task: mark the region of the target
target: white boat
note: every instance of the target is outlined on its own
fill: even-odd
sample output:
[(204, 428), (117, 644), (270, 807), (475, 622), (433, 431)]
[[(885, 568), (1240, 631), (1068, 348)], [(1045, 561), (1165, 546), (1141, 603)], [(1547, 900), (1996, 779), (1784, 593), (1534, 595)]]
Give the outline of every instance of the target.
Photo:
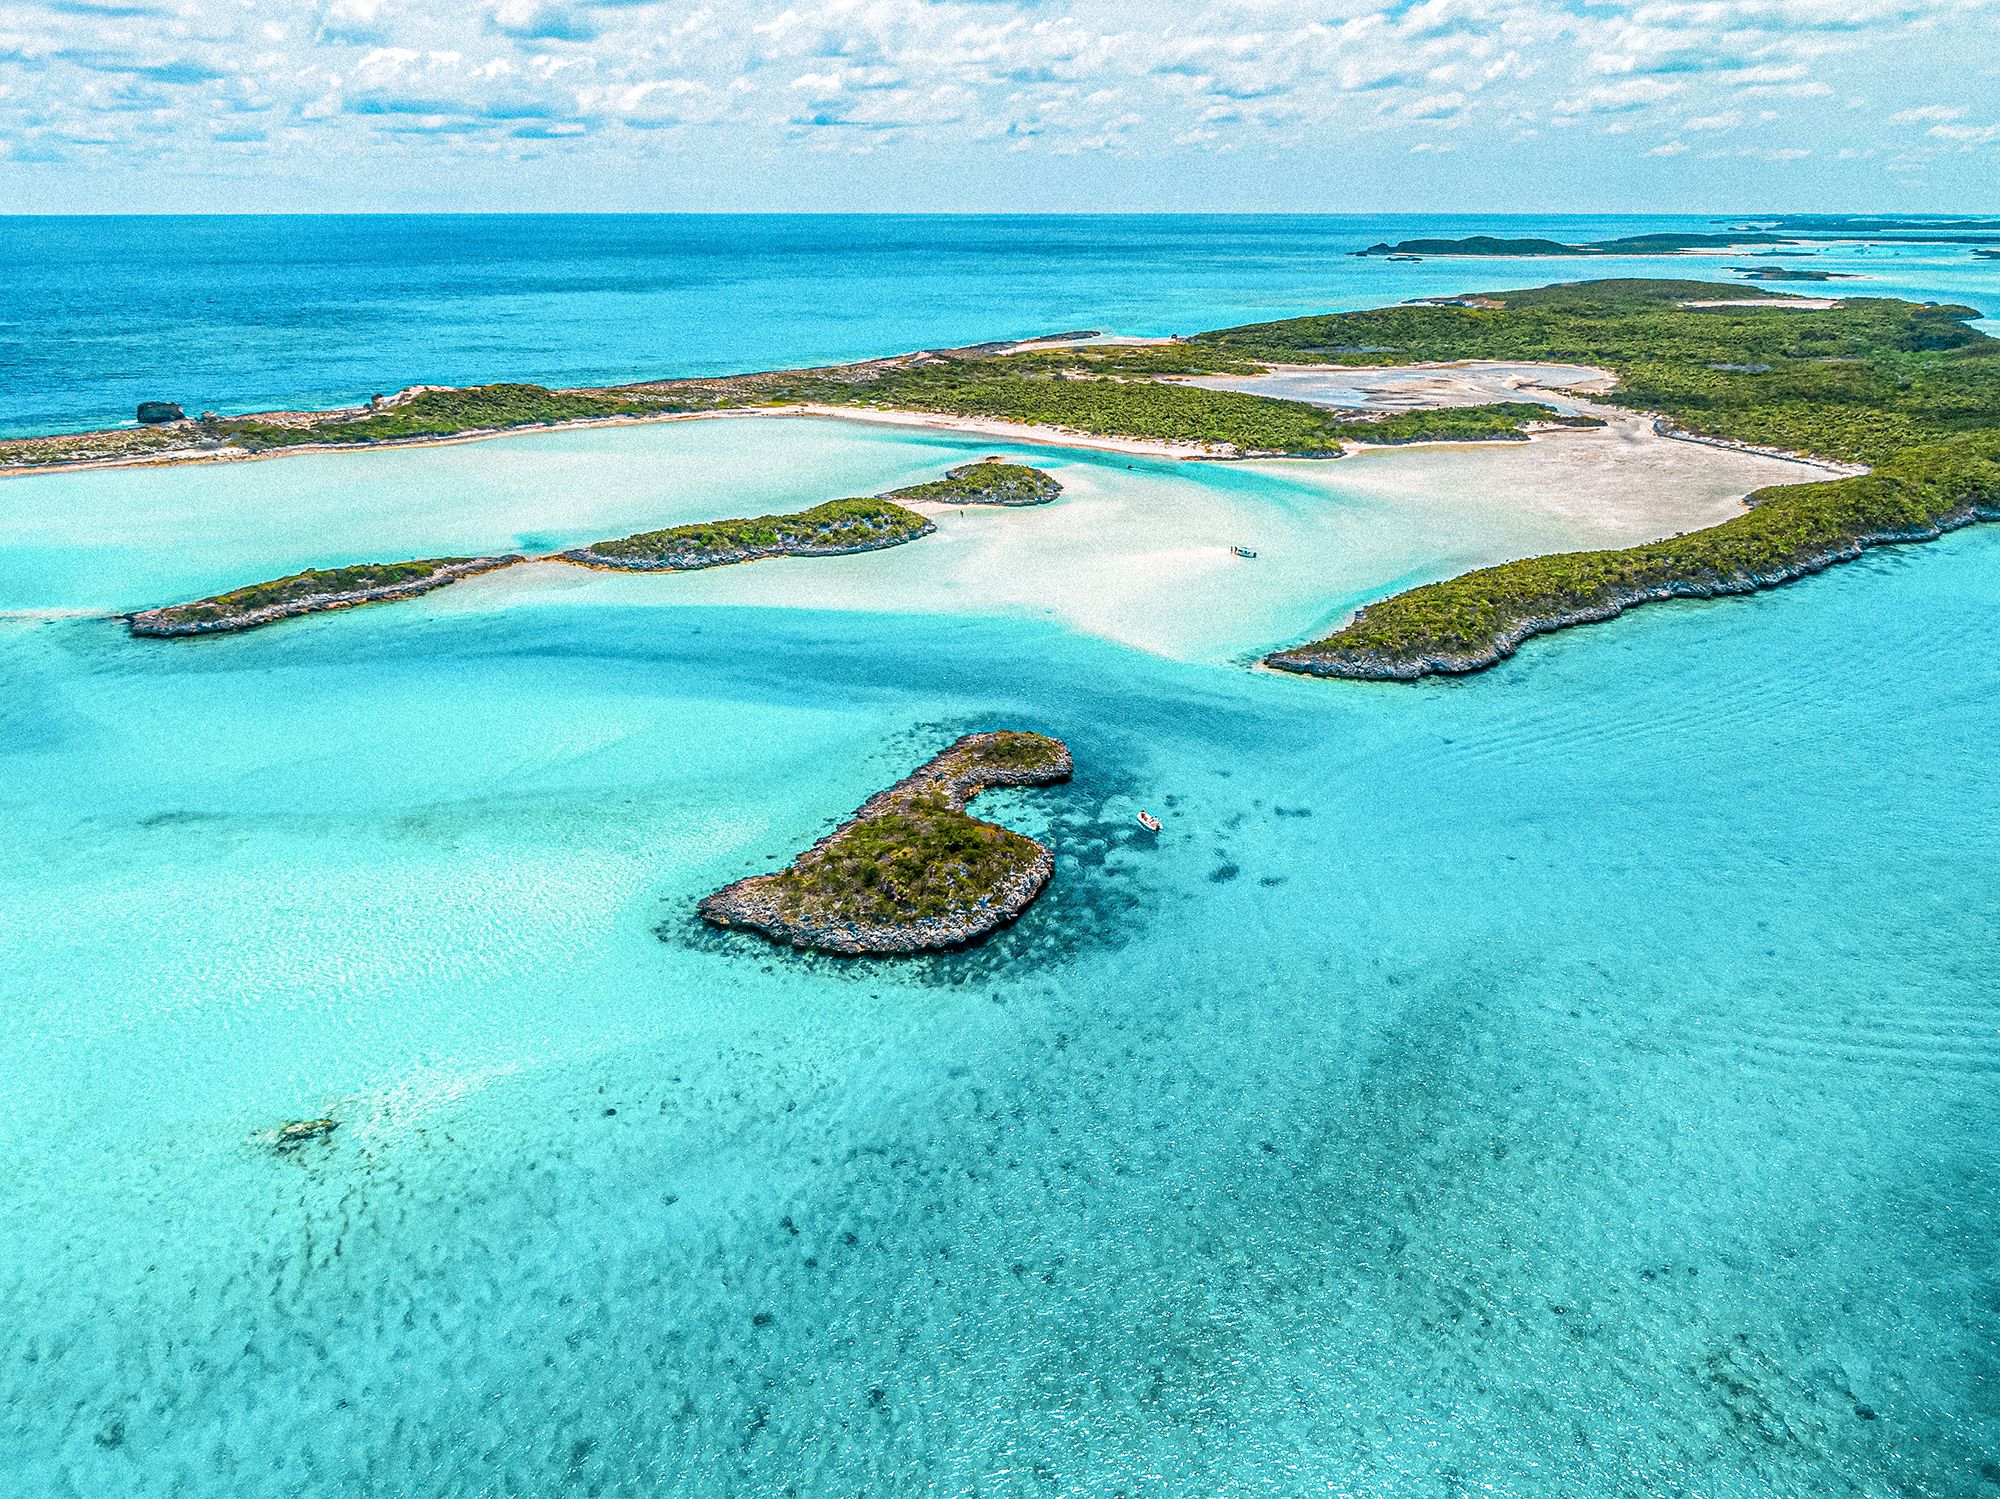
[(1250, 559), (1256, 558), (1258, 554), (1255, 550), (1241, 546), (1232, 546), (1230, 549), (1233, 555), (1241, 558)]
[(1142, 809), (1137, 814), (1137, 820), (1141, 826), (1150, 832), (1156, 833), (1162, 830), (1163, 825), (1161, 821), (1148, 812)]

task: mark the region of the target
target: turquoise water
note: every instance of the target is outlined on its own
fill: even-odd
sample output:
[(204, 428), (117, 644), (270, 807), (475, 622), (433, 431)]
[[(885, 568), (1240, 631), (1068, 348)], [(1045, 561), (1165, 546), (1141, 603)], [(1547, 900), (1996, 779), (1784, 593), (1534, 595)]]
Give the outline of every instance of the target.
[[(585, 608), (421, 617), (425, 606), (144, 656), (96, 621), (8, 629), (4, 1019), (4, 1461), (23, 1493), (888, 1492), (1978, 1494), (1995, 1438), (1993, 1112), (2000, 1090), (1986, 782), (2000, 683), (1977, 639), (2000, 584), (2000, 539), (1980, 533), (1737, 606), (1665, 608), (1545, 646), (1486, 681), (1419, 691), (1337, 688), (1173, 664), (1034, 626), (804, 613)], [(1054, 892), (1013, 931), (969, 956), (864, 968), (785, 956), (693, 930), (695, 896), (798, 845), (945, 735), (996, 722), (1063, 733), (1084, 767), (1075, 787), (1004, 807), (1063, 851)], [(330, 1143), (279, 1159), (250, 1137), (322, 1110), (347, 1122)], [(1170, 818), (1157, 851), (1131, 841), (1141, 801)]]
[[(1539, 643), (1487, 676), (1417, 689), (1301, 681), (1233, 666), (1240, 618), (1309, 599), (1282, 567), (1208, 609), (1209, 573), (1184, 588), (1172, 641), (1129, 641), (1086, 607), (1016, 607), (988, 590), (918, 588), (921, 549), (672, 580), (507, 574), (403, 604), (187, 645), (139, 645), (100, 613), (238, 569), (395, 535), (420, 552), (506, 526), (559, 540), (620, 527), (935, 471), (956, 441), (830, 424), (706, 422), (353, 457), (8, 481), (0, 510), (0, 1472), (21, 1496), (626, 1495), (1987, 1495), (2000, 1488), (2000, 1199), (1991, 747), (2000, 731), (2000, 527), (1871, 558), (1755, 600), (1664, 606)], [(992, 814), (1055, 844), (1057, 881), (1018, 925), (970, 954), (863, 966), (795, 956), (698, 928), (698, 895), (788, 855), (952, 734), (1002, 723), (1062, 734), (1080, 763), (1072, 787), (992, 798)], [(1478, 532), (1469, 510), (1416, 515), (1338, 470), (1140, 464), (1070, 453), (1071, 495), (1050, 510), (962, 520), (1028, 537), (1094, 505), (1157, 510), (1162, 526), (1327, 525), (1331, 594), (1454, 565), (1455, 550), (1543, 538), (1549, 518)], [(342, 1129), (288, 1156), (263, 1143), (281, 1122), (328, 1113)], [(1166, 817), (1158, 844), (1134, 838), (1140, 805)]]

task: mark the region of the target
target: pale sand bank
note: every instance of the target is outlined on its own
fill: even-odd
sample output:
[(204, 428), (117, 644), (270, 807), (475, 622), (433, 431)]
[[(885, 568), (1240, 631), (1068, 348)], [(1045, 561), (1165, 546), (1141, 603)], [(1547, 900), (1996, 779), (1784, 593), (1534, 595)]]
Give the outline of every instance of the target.
[(1538, 400), (1569, 410), (1578, 404), (1558, 398), (1561, 392), (1605, 393), (1616, 384), (1616, 374), (1598, 367), (1506, 361), (1462, 361), (1394, 366), (1349, 366), (1273, 365), (1263, 375), (1182, 377), (1176, 383), (1361, 411), (1389, 412)]
[[(625, 577), (548, 564), (529, 564), (466, 582), (415, 607), (445, 610), (576, 601), (608, 605), (729, 605), (947, 615), (1027, 615), (1169, 657), (1236, 662), (1334, 627), (1362, 602), (1409, 583), (1539, 553), (1637, 544), (1740, 515), (1743, 496), (1760, 487), (1815, 477), (1794, 462), (1659, 438), (1644, 418), (1624, 416), (1610, 428), (1551, 432), (1527, 442), (1370, 448), (1343, 461), (1253, 460), (1224, 465), (1120, 464), (1088, 459), (1052, 463), (1048, 455), (1008, 455), (1051, 467), (1066, 489), (1053, 504), (1021, 509), (916, 505), (937, 524), (937, 533), (904, 547), (846, 558), (785, 560), (691, 574)], [(1232, 544), (1256, 549), (1255, 561), (1232, 556)]]
[[(1559, 519), (1584, 548), (1632, 545), (1718, 524), (1745, 512), (1744, 498), (1759, 488), (1806, 482), (1849, 470), (1671, 437), (1656, 431), (1650, 418), (1578, 402), (1583, 411), (1606, 419), (1604, 428), (1554, 430), (1539, 434), (1526, 443), (1429, 445), (1424, 448), (1377, 447), (1360, 450), (1342, 464), (1347, 476), (1422, 510), (1432, 486), (1455, 479), (1492, 503)], [(1412, 457), (1437, 460), (1437, 464), (1398, 462)]]
[[(1582, 398), (1611, 391), (1618, 379), (1613, 372), (1590, 366), (1498, 361), (1466, 361), (1458, 363), (1379, 367), (1274, 366), (1267, 375), (1194, 377), (1188, 383), (1357, 411), (1384, 412), (1529, 401), (1547, 404), (1556, 412), (1597, 417), (1618, 440), (1617, 449), (1626, 459), (1648, 454), (1653, 467), (1667, 467), (1678, 461), (1668, 454), (1673, 447), (1696, 446), (1795, 468), (1800, 465), (1826, 476), (1848, 476), (1866, 471), (1861, 467), (1678, 432), (1661, 418)], [(1554, 463), (1557, 454), (1603, 448), (1608, 444), (1569, 441), (1589, 434), (1573, 430), (1538, 433), (1530, 445), (1540, 448), (1543, 464)], [(1802, 482), (1801, 474), (1772, 471), (1772, 477), (1748, 484), (1743, 493), (1766, 484)]]

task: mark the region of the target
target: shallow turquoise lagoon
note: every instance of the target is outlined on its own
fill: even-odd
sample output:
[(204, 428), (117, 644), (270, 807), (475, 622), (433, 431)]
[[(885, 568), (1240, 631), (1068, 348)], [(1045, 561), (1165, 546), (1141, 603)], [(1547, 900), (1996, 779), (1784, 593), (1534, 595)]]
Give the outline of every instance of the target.
[[(1528, 443), (1389, 449), (1339, 461), (1197, 463), (841, 419), (760, 415), (534, 434), (420, 448), (62, 473), (0, 481), (0, 618), (33, 619), (131, 610), (180, 602), (315, 566), (514, 551), (532, 555), (669, 524), (801, 508), (847, 494), (870, 494), (937, 477), (952, 465), (995, 452), (1045, 467), (1066, 486), (1058, 503), (1030, 508), (928, 506), (937, 534), (893, 551), (674, 575), (606, 575), (559, 564), (514, 568), (435, 596), (443, 612), (583, 603), (808, 608), (1037, 619), (1182, 660), (1239, 661), (1319, 632), (1382, 591), (1527, 554), (1647, 540), (1721, 519), (1753, 487), (1813, 477), (1800, 466), (1655, 441), (1637, 457), (1614, 433), (1572, 433)], [(287, 634), (347, 626), (345, 620), (298, 623)], [(1230, 553), (1236, 544), (1258, 551), (1250, 564)], [(1628, 483), (1636, 462), (1655, 465)]]
[[(838, 423), (717, 421), (532, 436), (439, 449), (0, 482), (0, 1494), (38, 1499), (565, 1495), (1939, 1496), (2000, 1492), (2000, 1031), (1991, 750), (2000, 726), (2000, 529), (1880, 556), (1754, 601), (1663, 607), (1549, 641), (1483, 678), (1411, 689), (1296, 681), (1234, 665), (1384, 590), (1507, 555), (1616, 540), (1498, 477), (1518, 453), (1199, 467), (1014, 446), (1070, 486), (1055, 508), (939, 515), (938, 535), (896, 552), (656, 580), (520, 568), (405, 604), (189, 645), (138, 645), (106, 616), (312, 565), (450, 551), (543, 550), (676, 521), (785, 508), (916, 481), (993, 443)], [(1593, 237), (1706, 222), (1419, 220), (133, 221), (0, 222), (0, 255), (26, 289), (0, 431), (94, 424), (160, 393), (227, 408), (354, 399), (413, 380), (584, 380), (784, 364), (1079, 325), (1154, 332), (1577, 275), (1575, 262), (1352, 260), (1371, 239), (1497, 231)], [(1003, 723), (1052, 730), (1077, 748), (1078, 782), (990, 804), (1061, 852), (1055, 886), (1018, 926), (969, 955), (863, 967), (797, 957), (697, 928), (698, 895), (785, 857), (956, 732)], [(1796, 263), (1872, 276), (1823, 288), (1993, 303), (1996, 267), (1956, 248), (1821, 248)], [(269, 1131), (320, 1112), (343, 1121), (331, 1140), (277, 1156)], [(1591, 264), (1592, 275), (1730, 274), (1694, 258)], [(156, 292), (194, 267), (211, 294), (199, 309)], [(324, 300), (328, 257), (369, 297)], [(1158, 844), (1135, 838), (1140, 805), (1167, 818)]]
[(860, 423), (764, 417), (611, 426), (361, 454), (285, 454), (259, 460), (70, 472), (0, 486), (0, 609), (126, 610), (203, 594), (303, 568), (422, 556), (546, 552), (641, 530), (699, 520), (782, 511), (934, 478), (948, 465), (985, 452), (978, 439), (929, 438)]
[[(403, 524), (412, 541), (557, 520), (475, 486), (432, 515), (388, 478), (367, 525), (314, 503), (301, 526), (217, 524), (190, 560), (120, 544), (11, 598), (0, 658), (0, 1473), (24, 1496), (620, 1495), (1980, 1495), (2000, 1486), (2000, 1190), (1993, 1161), (2000, 1076), (1991, 754), (2000, 730), (2000, 533), (1961, 533), (1746, 602), (1662, 607), (1546, 642), (1483, 678), (1416, 689), (1308, 682), (1127, 646), (1024, 610), (779, 607), (721, 595), (669, 610), (587, 577), (574, 590), (472, 584), (413, 603), (182, 646), (140, 646), (110, 620), (28, 612), (130, 606), (148, 588)], [(699, 894), (787, 856), (952, 734), (1002, 724), (1060, 733), (1078, 752), (1076, 784), (991, 801), (1061, 854), (1053, 889), (1016, 927), (968, 955), (864, 966), (788, 955), (693, 923)], [(159, 538), (200, 523), (188, 470), (68, 491)], [(591, 525), (700, 489), (636, 463), (628, 492), (589, 491)], [(861, 438), (838, 488), (951, 457)], [(286, 1157), (262, 1143), (282, 1121), (328, 1113), (342, 1129)], [(1135, 837), (1140, 805), (1167, 819), (1158, 844)], [(314, 459), (246, 468), (304, 479)], [(452, 453), (534, 453), (527, 438)]]

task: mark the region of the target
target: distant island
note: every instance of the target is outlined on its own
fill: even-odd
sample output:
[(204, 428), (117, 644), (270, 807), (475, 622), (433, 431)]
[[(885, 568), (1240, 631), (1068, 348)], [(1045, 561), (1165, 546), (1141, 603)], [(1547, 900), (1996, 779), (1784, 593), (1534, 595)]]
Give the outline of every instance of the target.
[(1799, 242), (1794, 239), (1766, 232), (1733, 233), (1662, 233), (1623, 237), (1588, 243), (1570, 243), (1541, 238), (1503, 238), (1483, 235), (1449, 239), (1423, 238), (1376, 244), (1352, 253), (1358, 257), (1397, 256), (1445, 256), (1510, 258), (1607, 255), (1637, 256), (1678, 254), (1698, 250), (1724, 250), (1751, 245), (1785, 245)]
[(1360, 257), (1424, 258), (1428, 256), (1494, 258), (1681, 255), (1719, 252), (1756, 246), (1771, 247), (1766, 253), (1843, 241), (1863, 240), (1892, 244), (1962, 244), (1976, 246), (1995, 244), (2000, 220), (1882, 219), (1809, 216), (1749, 224), (1725, 231), (1651, 233), (1584, 242), (1566, 242), (1536, 237), (1513, 238), (1479, 235), (1456, 238), (1422, 238), (1378, 243), (1351, 253)]
[(1741, 227), (1782, 232), (1789, 231), (1825, 235), (1865, 236), (1897, 231), (1964, 233), (1984, 231), (2000, 233), (2000, 218), (1933, 216), (1904, 217), (1871, 215), (1791, 215), (1756, 221), (1745, 221)]
[(1074, 768), (1070, 752), (1061, 741), (1031, 732), (999, 731), (964, 736), (890, 788), (871, 797), (849, 820), (778, 873), (742, 879), (701, 900), (697, 912), (713, 926), (748, 930), (796, 947), (848, 956), (905, 954), (961, 946), (979, 940), (1018, 917), (1040, 894), (1054, 870), (1049, 848), (1021, 834), (969, 816), (965, 804), (979, 792), (998, 787), (1044, 786), (1069, 780)]
[(1837, 280), (1864, 279), (1850, 273), (1833, 272), (1806, 268), (1778, 267), (1754, 267), (1732, 266), (1728, 268), (1748, 280), (1780, 282), (1825, 282)]

